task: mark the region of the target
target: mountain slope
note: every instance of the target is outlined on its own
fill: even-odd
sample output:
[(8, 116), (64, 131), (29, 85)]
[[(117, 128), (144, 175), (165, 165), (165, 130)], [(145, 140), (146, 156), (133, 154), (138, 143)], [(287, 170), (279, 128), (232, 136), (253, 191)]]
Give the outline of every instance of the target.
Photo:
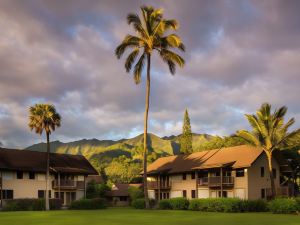
[[(136, 154), (142, 149), (143, 143), (143, 133), (137, 136), (129, 139), (122, 139), (117, 141), (107, 140), (88, 139), (84, 139), (72, 142), (65, 143), (58, 141), (51, 142), (51, 152), (73, 154), (78, 154), (83, 155), (89, 159), (93, 158), (97, 156), (108, 156), (113, 158), (122, 155), (128, 156)], [(175, 135), (161, 138), (154, 134), (148, 133), (148, 142), (150, 147), (151, 145), (150, 153), (153, 152), (159, 155), (169, 155), (178, 154), (180, 149), (179, 142), (180, 137)], [(193, 144), (194, 148), (210, 140), (212, 136), (204, 134), (193, 134)], [(46, 151), (46, 143), (38, 143), (27, 148), (28, 150), (41, 151)]]

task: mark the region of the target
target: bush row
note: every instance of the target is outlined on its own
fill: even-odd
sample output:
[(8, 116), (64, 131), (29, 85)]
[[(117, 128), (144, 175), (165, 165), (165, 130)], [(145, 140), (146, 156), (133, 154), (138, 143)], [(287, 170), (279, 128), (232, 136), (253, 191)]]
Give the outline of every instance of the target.
[(103, 209), (107, 207), (106, 200), (102, 198), (97, 198), (93, 199), (84, 199), (73, 201), (69, 207), (69, 209), (75, 210), (79, 210), (96, 209)]
[[(45, 210), (45, 199), (33, 199), (28, 198), (24, 199), (19, 199), (5, 200), (5, 204), (2, 210), (5, 211), (38, 211)], [(61, 209), (62, 205), (62, 201), (59, 199), (50, 199), (50, 203), (49, 201), (51, 211), (52, 210), (56, 210)]]
[(190, 200), (190, 201), (185, 198), (175, 198), (169, 199), (161, 200), (158, 205), (159, 209), (184, 210), (202, 211), (209, 212), (264, 212), (269, 211), (273, 213), (294, 213), (300, 211), (300, 198), (278, 198), (274, 200), (269, 202), (262, 200), (243, 200), (236, 198), (218, 198), (196, 199)]
[[(139, 199), (135, 199), (131, 202), (131, 206), (136, 209), (144, 209), (145, 207), (145, 202), (144, 198), (137, 198)], [(151, 199), (149, 199), (149, 202), (150, 208), (154, 208), (156, 203), (155, 200)]]

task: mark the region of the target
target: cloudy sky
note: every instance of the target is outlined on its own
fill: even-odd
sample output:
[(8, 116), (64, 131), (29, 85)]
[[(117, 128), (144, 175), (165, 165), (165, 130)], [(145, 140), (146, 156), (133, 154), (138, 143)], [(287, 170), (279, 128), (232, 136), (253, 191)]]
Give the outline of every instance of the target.
[(152, 86), (149, 131), (161, 136), (181, 133), (184, 109), (188, 108), (191, 119), (193, 132), (226, 135), (248, 126), (243, 116), (244, 113), (252, 113), (264, 102), (269, 102), (276, 107), (285, 105), (289, 108), (288, 116), (296, 119), (295, 127), (300, 127), (300, 106), (299, 102), (300, 70), (300, 1), (284, 0), (259, 0), (255, 1), (239, 0), (210, 1), (190, 0), (134, 1), (98, 0), (44, 0), (28, 1), (0, 0), (0, 141), (4, 146), (21, 148), (45, 139), (29, 131), (28, 126), (28, 107), (35, 103), (54, 103), (62, 117), (62, 126), (51, 136), (52, 140), (70, 141), (84, 138), (115, 139), (131, 137), (142, 132), (145, 89), (145, 84), (135, 85), (132, 75), (125, 72), (123, 60), (118, 60), (114, 55), (114, 49), (126, 34), (132, 33), (132, 29), (126, 24), (126, 15), (130, 12), (138, 12), (141, 5), (146, 4), (164, 8), (165, 18), (176, 18), (180, 24), (179, 33), (188, 49), (183, 55), (186, 60), (186, 68), (178, 69), (175, 76), (170, 75), (166, 66), (155, 56), (152, 65)]

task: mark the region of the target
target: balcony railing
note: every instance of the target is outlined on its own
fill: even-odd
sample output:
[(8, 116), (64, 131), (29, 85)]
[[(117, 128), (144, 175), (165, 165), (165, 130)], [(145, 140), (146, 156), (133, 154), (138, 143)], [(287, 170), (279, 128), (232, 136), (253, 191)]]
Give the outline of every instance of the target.
[(230, 176), (226, 176), (222, 177), (222, 181), (220, 176), (217, 176), (213, 177), (208, 177), (198, 178), (198, 186), (202, 186), (217, 187), (221, 186), (221, 183), (223, 187), (229, 187), (234, 186), (234, 177)]
[(60, 183), (59, 180), (53, 180), (52, 183), (52, 188), (55, 189), (66, 189), (70, 190), (79, 189), (84, 189), (84, 181), (65, 180), (60, 180)]
[(169, 182), (160, 182), (160, 183), (157, 181), (151, 181), (149, 182), (148, 183), (148, 189), (152, 190), (157, 189), (169, 189), (171, 188), (171, 184), (170, 180)]

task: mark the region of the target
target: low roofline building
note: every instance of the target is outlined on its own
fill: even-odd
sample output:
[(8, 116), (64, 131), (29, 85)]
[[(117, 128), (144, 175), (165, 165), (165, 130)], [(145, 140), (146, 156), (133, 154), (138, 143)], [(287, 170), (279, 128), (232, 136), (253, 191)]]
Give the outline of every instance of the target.
[[(45, 194), (45, 184), (47, 154), (43, 152), (24, 150), (8, 149), (0, 148), (0, 198), (1, 204), (9, 199), (28, 198), (44, 198)], [(64, 205), (68, 205), (73, 201), (85, 197), (86, 193), (86, 179), (88, 175), (98, 175), (98, 173), (84, 156), (64, 154), (50, 153), (50, 176), (48, 186), (49, 193), (50, 198), (60, 198)]]
[[(232, 197), (236, 197), (244, 199), (267, 199), (270, 195), (270, 184), (267, 160), (262, 150), (245, 145), (198, 152), (192, 154), (171, 156), (159, 158), (147, 167), (149, 196), (157, 200), (176, 197), (199, 198)], [(288, 195), (290, 187), (283, 187), (281, 180), (283, 174), (289, 174), (291, 169), (285, 160), (281, 157), (280, 153), (275, 153), (273, 159), (273, 170), (276, 177), (275, 181), (277, 193), (281, 195)]]

